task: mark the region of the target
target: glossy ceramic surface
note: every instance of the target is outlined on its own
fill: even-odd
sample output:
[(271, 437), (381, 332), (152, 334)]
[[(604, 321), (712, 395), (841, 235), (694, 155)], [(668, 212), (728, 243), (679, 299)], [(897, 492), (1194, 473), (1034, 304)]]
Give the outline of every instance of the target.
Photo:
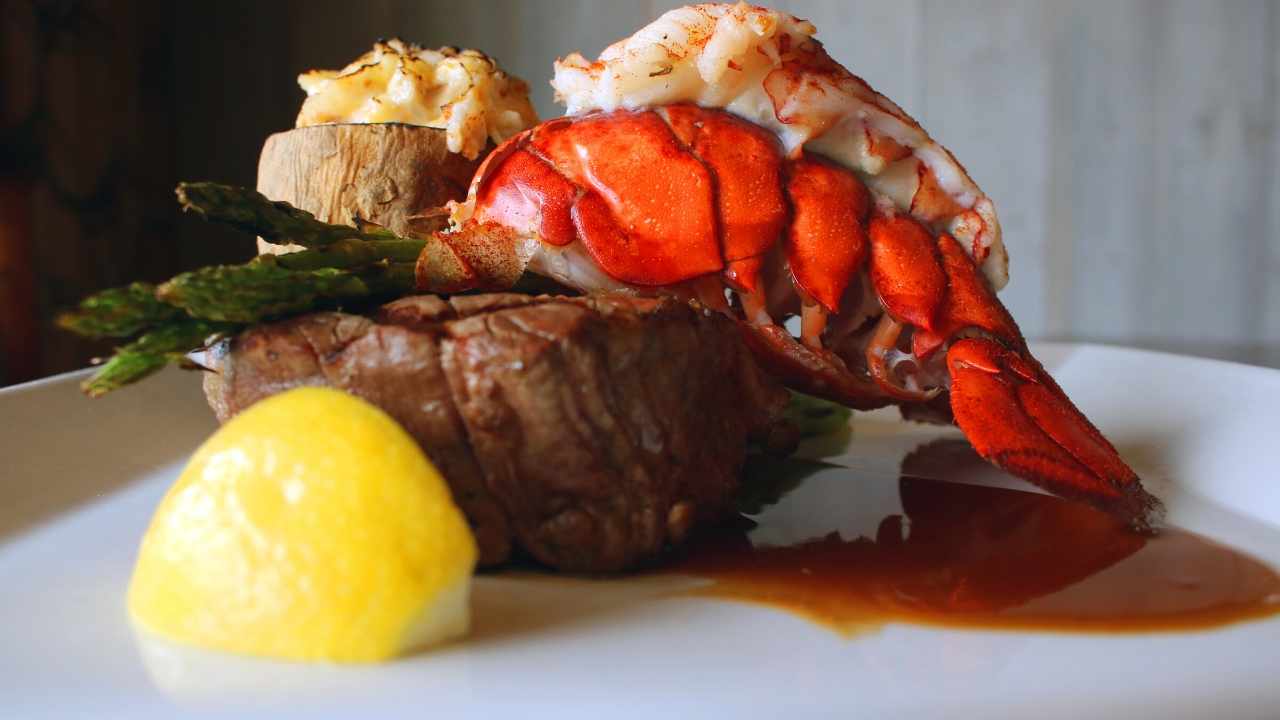
[[(135, 636), (124, 613), (123, 598), (138, 541), (158, 500), (191, 451), (215, 428), (194, 375), (169, 370), (157, 378), (93, 403), (76, 393), (77, 373), (0, 391), (0, 714), (14, 717), (223, 715), (243, 717), (640, 717), (960, 717), (1273, 717), (1280, 706), (1280, 618), (1197, 632), (1114, 635), (982, 631), (895, 625), (849, 637), (770, 607), (679, 596), (697, 582), (669, 575), (593, 581), (524, 573), (479, 577), (474, 590), (475, 633), (468, 641), (380, 667), (298, 666), (187, 650)], [(1034, 348), (1053, 374), (1169, 506), (1171, 521), (1280, 567), (1280, 371), (1100, 346), (1041, 344)], [(932, 439), (958, 436), (952, 429), (903, 424), (886, 411), (856, 416), (849, 436), (805, 451), (842, 466), (813, 475), (772, 507), (770, 527), (792, 539), (835, 528), (864, 535), (885, 515), (901, 511), (898, 486), (903, 456)], [(912, 465), (914, 474), (947, 480), (1026, 487), (991, 469), (942, 461)]]

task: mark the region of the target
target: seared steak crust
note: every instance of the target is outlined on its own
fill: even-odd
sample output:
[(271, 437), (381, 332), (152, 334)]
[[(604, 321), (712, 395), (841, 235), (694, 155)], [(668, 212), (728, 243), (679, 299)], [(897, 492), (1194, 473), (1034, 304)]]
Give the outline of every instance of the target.
[(212, 348), (204, 392), (221, 422), (263, 397), (300, 385), (327, 385), (343, 389), (377, 404), (402, 424), (440, 468), (476, 532), (484, 565), (505, 561), (518, 546), (546, 565), (574, 571), (611, 571), (627, 568), (684, 539), (695, 522), (719, 518), (731, 505), (749, 436), (765, 433), (785, 406), (787, 393), (755, 366), (733, 322), (674, 300), (608, 296), (577, 298), (496, 294), (442, 299), (432, 296), (409, 297), (384, 306), (371, 318), (328, 311), (255, 327)]

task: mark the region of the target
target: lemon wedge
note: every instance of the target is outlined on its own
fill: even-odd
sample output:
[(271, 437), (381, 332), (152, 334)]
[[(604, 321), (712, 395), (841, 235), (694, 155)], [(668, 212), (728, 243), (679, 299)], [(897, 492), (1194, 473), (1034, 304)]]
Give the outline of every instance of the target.
[(468, 631), (470, 582), (477, 555), (475, 541), (444, 480), (408, 434), (381, 410), (352, 396), (332, 389), (302, 388), (264, 399), (226, 424), (201, 446), (160, 504), (143, 539), (128, 595), (128, 609), (137, 626), (178, 642), (239, 653), (302, 660), (372, 662), (463, 635)]

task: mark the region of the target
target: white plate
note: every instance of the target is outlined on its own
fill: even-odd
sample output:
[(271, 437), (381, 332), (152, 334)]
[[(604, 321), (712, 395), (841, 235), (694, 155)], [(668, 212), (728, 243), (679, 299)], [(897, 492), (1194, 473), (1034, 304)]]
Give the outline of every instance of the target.
[[(1280, 620), (1272, 619), (1201, 632), (1112, 636), (958, 630), (896, 625), (850, 639), (770, 607), (669, 596), (669, 578), (600, 581), (482, 576), (476, 586), (476, 633), (470, 641), (377, 667), (303, 666), (140, 644), (127, 623), (122, 600), (138, 541), (158, 500), (190, 452), (215, 426), (193, 375), (171, 372), (94, 403), (76, 394), (77, 373), (0, 392), (0, 716), (167, 716), (195, 714), (405, 717), (433, 716), (670, 717), (709, 716), (1040, 717), (1276, 717), (1280, 710)], [(1280, 372), (1226, 363), (1096, 346), (1048, 344), (1035, 348), (1045, 364), (1169, 505), (1171, 521), (1280, 564)], [(796, 518), (812, 517), (867, 532), (861, 521), (894, 509), (900, 458), (920, 443), (953, 430), (906, 425), (884, 412), (858, 416), (851, 443), (837, 459), (858, 469), (833, 471), (789, 494), (777, 508)]]

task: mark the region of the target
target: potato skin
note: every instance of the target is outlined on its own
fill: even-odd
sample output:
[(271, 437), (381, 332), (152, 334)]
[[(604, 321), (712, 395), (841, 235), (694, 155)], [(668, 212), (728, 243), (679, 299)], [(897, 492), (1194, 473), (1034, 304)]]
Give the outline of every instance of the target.
[[(405, 237), (441, 229), (448, 218), (443, 208), (449, 201), (462, 200), (484, 154), (473, 160), (448, 151), (445, 130), (394, 123), (314, 125), (273, 134), (265, 141), (259, 161), (257, 188), (264, 196), (307, 210), (324, 222), (350, 225), (358, 218), (380, 224)], [(258, 239), (259, 253), (280, 253), (302, 249), (295, 245), (277, 245)]]

